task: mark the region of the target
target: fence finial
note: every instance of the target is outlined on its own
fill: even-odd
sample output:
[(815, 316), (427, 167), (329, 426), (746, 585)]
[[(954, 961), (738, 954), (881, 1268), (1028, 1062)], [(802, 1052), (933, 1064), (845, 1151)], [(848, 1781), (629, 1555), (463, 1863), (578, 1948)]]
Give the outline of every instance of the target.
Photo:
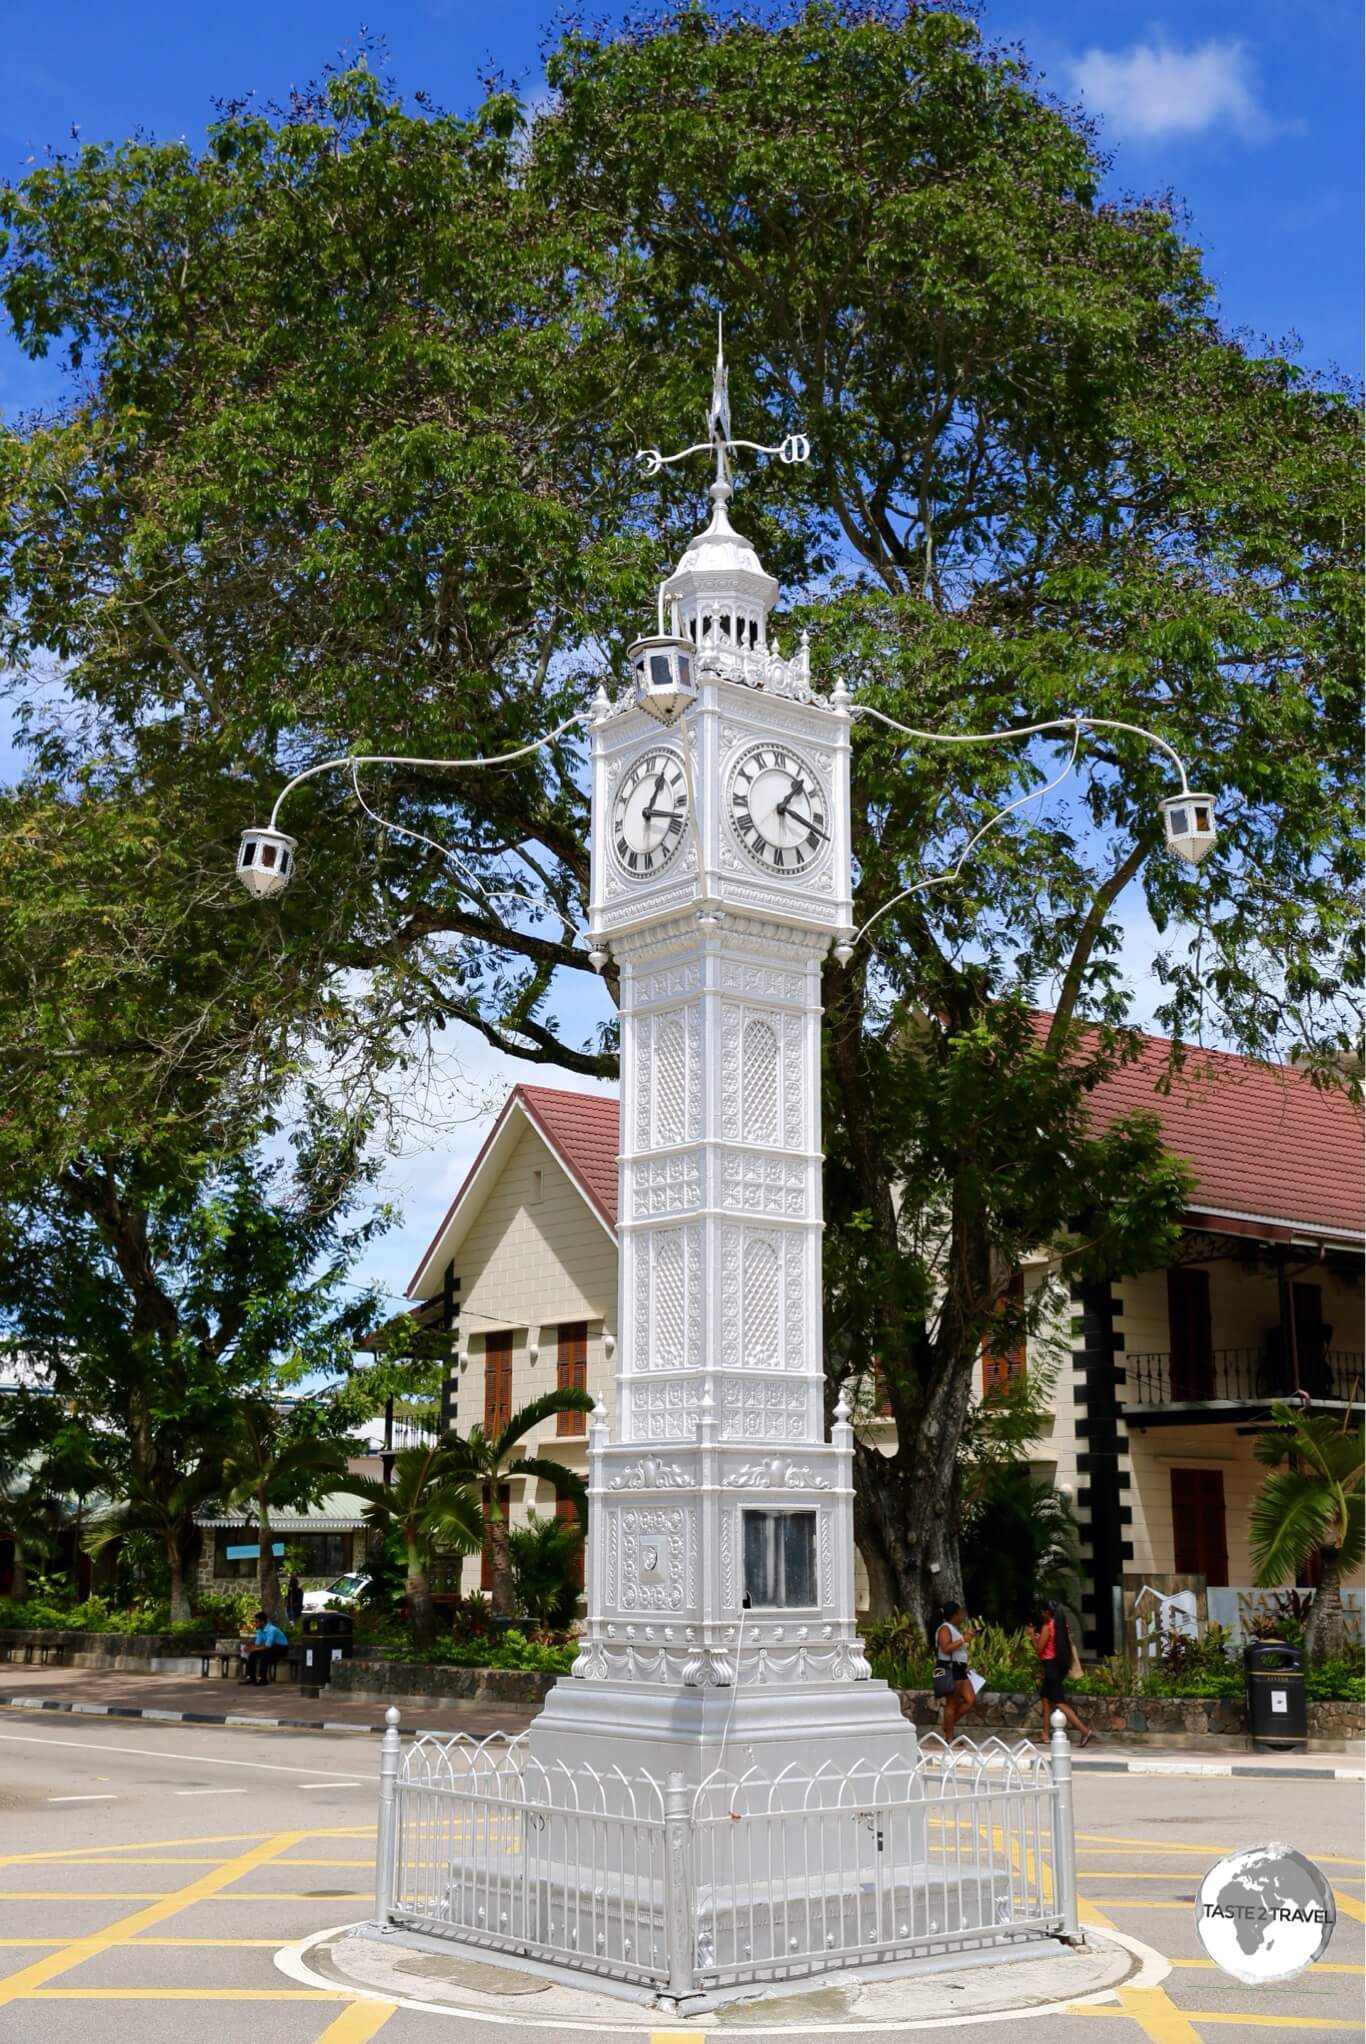
[(1053, 1821), (1055, 1829), (1053, 1861), (1055, 1894), (1054, 1899), (1061, 1918), (1060, 1935), (1068, 1942), (1081, 1943), (1078, 1909), (1072, 1798), (1072, 1761), (1065, 1716), (1060, 1709), (1051, 1713), (1050, 1764), (1053, 1787)]
[(381, 1745), (379, 1798), (376, 1851), (376, 1894), (374, 1924), (382, 1931), (390, 1930), (394, 1896), (397, 1831), (397, 1787), (401, 1758), (401, 1743), (399, 1729), (401, 1714), (397, 1707), (390, 1705), (385, 1714), (386, 1728)]

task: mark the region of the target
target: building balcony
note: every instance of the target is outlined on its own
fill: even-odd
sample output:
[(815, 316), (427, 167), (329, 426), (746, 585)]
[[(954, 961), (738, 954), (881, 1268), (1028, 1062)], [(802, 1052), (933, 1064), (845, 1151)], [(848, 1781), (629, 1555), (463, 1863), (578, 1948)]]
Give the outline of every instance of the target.
[(1128, 1415), (1146, 1414), (1146, 1424), (1170, 1424), (1227, 1418), (1247, 1410), (1257, 1410), (1278, 1399), (1296, 1400), (1303, 1393), (1317, 1406), (1343, 1406), (1361, 1401), (1366, 1358), (1360, 1353), (1312, 1345), (1298, 1356), (1298, 1381), (1277, 1335), (1256, 1346), (1217, 1348), (1196, 1359), (1167, 1352), (1128, 1355), (1121, 1361), (1126, 1380), (1125, 1410)]

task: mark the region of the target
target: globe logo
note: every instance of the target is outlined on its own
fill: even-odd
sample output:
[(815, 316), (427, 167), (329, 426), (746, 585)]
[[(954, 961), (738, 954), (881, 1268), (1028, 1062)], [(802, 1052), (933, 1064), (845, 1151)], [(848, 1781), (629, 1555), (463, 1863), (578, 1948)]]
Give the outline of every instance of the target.
[(1202, 1879), (1196, 1899), (1196, 1929), (1204, 1949), (1217, 1965), (1247, 1986), (1263, 1986), (1291, 1979), (1312, 1964), (1326, 1949), (1336, 1921), (1335, 1901), (1327, 1879), (1311, 1861), (1285, 1844), (1269, 1843), (1222, 1858)]

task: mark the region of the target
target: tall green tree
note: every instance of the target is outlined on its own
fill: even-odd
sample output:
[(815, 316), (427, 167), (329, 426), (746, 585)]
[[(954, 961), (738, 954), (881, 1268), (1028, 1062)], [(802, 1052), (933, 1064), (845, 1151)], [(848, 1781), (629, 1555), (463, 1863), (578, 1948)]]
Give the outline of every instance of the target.
[[(958, 886), (915, 895), (883, 918), (850, 971), (827, 970), (827, 1340), (832, 1382), (880, 1357), (898, 1429), (897, 1455), (858, 1454), (858, 1535), (878, 1598), (919, 1613), (957, 1577), (957, 1452), (976, 1352), (1020, 1245), (1056, 1247), (1071, 1273), (1115, 1274), (1163, 1252), (1181, 1194), (1151, 1125), (1089, 1133), (1086, 1096), (1130, 1049), (1121, 921), (1139, 899), (1172, 941), (1160, 962), (1166, 1027), (1267, 1055), (1297, 1052), (1330, 1084), (1354, 1021), (1360, 428), (1350, 392), (1226, 330), (1171, 202), (1110, 199), (1096, 137), (968, 19), (945, 9), (813, 4), (754, 21), (690, 5), (608, 37), (572, 28), (548, 57), (549, 100), (533, 114), (498, 89), (466, 118), (407, 103), (360, 65), (274, 115), (229, 106), (199, 152), (184, 142), (81, 147), (0, 193), (4, 302), (22, 347), (65, 352), (75, 373), (68, 407), (0, 438), (0, 655), (33, 704), (34, 770), (0, 817), (0, 1067), (33, 1109), (0, 1125), (35, 1155), (240, 1112), (300, 1059), (352, 1052), (368, 1089), (456, 1022), (520, 1057), (599, 1075), (613, 1068), (612, 1015), (571, 1026), (560, 999), (585, 961), (586, 805), (581, 751), (568, 741), (493, 774), (377, 773), (366, 797), (426, 839), (376, 836), (344, 779), (310, 781), (287, 814), (303, 843), (298, 883), (262, 913), (233, 898), (227, 871), (238, 826), (263, 813), (286, 771), (340, 750), (485, 753), (533, 736), (625, 675), (624, 651), (698, 516), (699, 490), (680, 473), (643, 485), (633, 450), (695, 429), (718, 305), (726, 309), (733, 409), (756, 440), (808, 431), (813, 465), (751, 475), (735, 514), (796, 598), (777, 630), (813, 629), (817, 669), (908, 724), (962, 734), (1088, 711), (1156, 728), (1221, 797), (1221, 841), (1196, 875), (1158, 855), (1162, 762), (1122, 733), (1080, 747), (1074, 804), (1016, 813), (974, 851)], [(1000, 803), (1041, 784), (1048, 746), (916, 748), (860, 725), (853, 782), (861, 915), (947, 863)], [(36, 686), (57, 658), (67, 698), (57, 718)]]
[(1252, 1507), (1250, 1526), (1252, 1554), (1258, 1583), (1274, 1587), (1293, 1580), (1314, 1556), (1319, 1560), (1319, 1579), (1306, 1628), (1306, 1645), (1311, 1660), (1345, 1655), (1349, 1641), (1341, 1593), (1343, 1578), (1360, 1566), (1366, 1550), (1366, 1425), (1349, 1413), (1341, 1419), (1305, 1414), (1282, 1402), (1271, 1407), (1272, 1426), (1255, 1437), (1254, 1454), (1271, 1471)]
[(279, 1380), (315, 1375), (341, 1380), (355, 1365), (354, 1344), (377, 1319), (373, 1297), (350, 1279), (354, 1261), (387, 1217), (359, 1206), (368, 1173), (351, 1136), (339, 1143), (332, 1127), (318, 1123), (297, 1145), (292, 1169), (260, 1148), (219, 1155), (164, 1141), (158, 1153), (77, 1156), (50, 1177), (35, 1167), (10, 1179), (0, 1200), (0, 1347), (23, 1360), (26, 1384), (5, 1401), (3, 1450), (13, 1458), (37, 1452), (70, 1462), (83, 1451), (102, 1469), (102, 1487), (167, 1544), (174, 1619), (190, 1617), (189, 1593), (202, 1540), (195, 1510), (223, 1486), (224, 1453), (230, 1454), (230, 1489), (255, 1465), (246, 1450), (229, 1449), (245, 1397), (259, 1399)]

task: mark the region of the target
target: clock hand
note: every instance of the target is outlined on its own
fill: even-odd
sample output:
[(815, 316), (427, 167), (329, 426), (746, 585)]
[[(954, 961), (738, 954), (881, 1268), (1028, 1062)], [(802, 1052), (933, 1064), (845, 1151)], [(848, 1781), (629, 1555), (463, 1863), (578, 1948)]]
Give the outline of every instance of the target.
[[(792, 802), (796, 799), (799, 794), (810, 800), (811, 794), (802, 779), (794, 779), (793, 785), (787, 796), (777, 803), (774, 812), (776, 816), (785, 818), (789, 815)], [(810, 819), (797, 814), (793, 818), (794, 822), (804, 825), (811, 832), (829, 843), (828, 834)]]
[(651, 820), (657, 817), (673, 818), (679, 813), (677, 808), (666, 809), (647, 806), (641, 812), (642, 820)]

